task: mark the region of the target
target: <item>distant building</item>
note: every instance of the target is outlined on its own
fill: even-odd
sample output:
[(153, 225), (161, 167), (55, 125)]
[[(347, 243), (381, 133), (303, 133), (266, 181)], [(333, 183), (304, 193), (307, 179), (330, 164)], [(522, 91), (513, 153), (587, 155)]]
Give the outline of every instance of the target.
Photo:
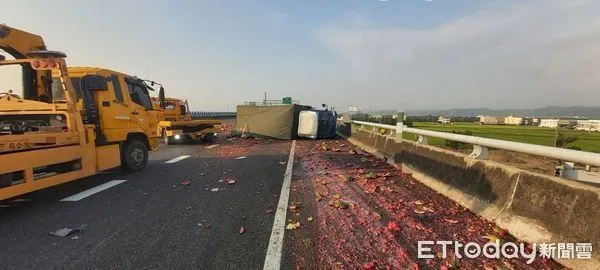
[[(577, 125), (580, 120), (567, 118), (553, 119), (555, 118), (549, 118), (547, 119), (538, 119), (539, 126), (542, 127), (555, 128), (558, 126), (562, 127), (560, 128), (565, 128), (574, 129)], [(535, 119), (534, 120), (533, 124), (536, 124)]]
[(451, 122), (451, 119), (446, 117), (440, 116), (439, 115), (437, 122), (439, 123), (446, 124)]
[(558, 119), (541, 119), (540, 122), (539, 126), (542, 127), (553, 128), (557, 128), (559, 121)]
[(497, 117), (493, 116), (487, 116), (481, 115), (480, 118), (480, 124), (485, 125), (496, 125), (503, 124), (504, 120), (504, 118)]
[(566, 128), (570, 128), (574, 129), (577, 125), (577, 121), (579, 120), (573, 119), (563, 119), (561, 118), (558, 123), (559, 127)]
[(509, 125), (522, 125), (523, 123), (523, 118), (521, 117), (515, 117), (511, 115), (509, 116), (504, 118), (504, 124)]
[(600, 131), (600, 120), (578, 120), (577, 123), (576, 128), (577, 130), (594, 131)]

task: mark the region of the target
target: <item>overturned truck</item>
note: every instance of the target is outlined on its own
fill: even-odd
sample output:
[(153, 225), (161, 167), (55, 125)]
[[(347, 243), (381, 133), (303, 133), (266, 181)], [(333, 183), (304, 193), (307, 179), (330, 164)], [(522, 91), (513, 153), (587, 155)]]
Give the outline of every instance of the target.
[(246, 105), (241, 105), (237, 106), (236, 117), (236, 122), (231, 134), (239, 136), (242, 135), (257, 137), (261, 137), (281, 139), (294, 139), (298, 138), (299, 115), (303, 111), (311, 110), (312, 106), (307, 106), (294, 104), (288, 105), (274, 105), (268, 106)]

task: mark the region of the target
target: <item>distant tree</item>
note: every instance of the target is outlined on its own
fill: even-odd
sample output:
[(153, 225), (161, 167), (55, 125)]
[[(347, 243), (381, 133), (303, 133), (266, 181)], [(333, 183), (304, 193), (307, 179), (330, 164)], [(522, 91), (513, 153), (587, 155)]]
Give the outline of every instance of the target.
[(413, 121), (407, 118), (407, 119), (403, 121), (403, 124), (407, 126), (408, 127), (413, 127)]
[(453, 122), (459, 123), (459, 122), (463, 123), (467, 123), (478, 122), (479, 120), (479, 118), (477, 117), (463, 117), (457, 116), (459, 117), (452, 117)]
[(389, 125), (396, 125), (397, 121), (393, 116), (394, 115), (383, 115), (381, 119), (381, 123)]
[(351, 118), (352, 120), (363, 121), (369, 121), (370, 119), (369, 115), (365, 114), (354, 114), (356, 115), (352, 115)]
[(434, 116), (431, 115), (427, 116), (408, 116), (407, 115), (406, 120), (410, 120), (414, 122), (437, 122), (438, 118), (438, 116)]
[[(445, 140), (445, 146), (452, 149), (463, 149), (468, 147), (468, 144), (466, 143), (455, 141), (449, 140)], [(463, 132), (458, 131), (458, 132), (453, 130), (452, 133), (457, 134), (459, 134), (471, 136), (472, 134), (473, 133), (469, 130), (467, 130)]]
[(575, 146), (570, 146), (568, 145), (578, 140), (578, 137), (576, 136), (568, 136), (561, 132), (562, 133), (559, 133), (556, 139), (556, 147), (563, 148), (574, 149), (571, 147), (577, 147)]

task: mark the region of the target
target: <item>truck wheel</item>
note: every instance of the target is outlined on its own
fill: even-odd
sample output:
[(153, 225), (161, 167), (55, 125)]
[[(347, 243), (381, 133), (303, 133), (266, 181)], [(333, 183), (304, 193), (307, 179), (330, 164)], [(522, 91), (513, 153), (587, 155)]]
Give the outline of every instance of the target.
[(202, 142), (208, 143), (212, 143), (216, 138), (214, 135), (214, 133), (209, 133), (211, 134), (207, 134), (202, 138)]
[(131, 172), (137, 171), (143, 169), (147, 165), (148, 157), (148, 149), (145, 143), (139, 140), (127, 140), (122, 148), (121, 165), (122, 169)]

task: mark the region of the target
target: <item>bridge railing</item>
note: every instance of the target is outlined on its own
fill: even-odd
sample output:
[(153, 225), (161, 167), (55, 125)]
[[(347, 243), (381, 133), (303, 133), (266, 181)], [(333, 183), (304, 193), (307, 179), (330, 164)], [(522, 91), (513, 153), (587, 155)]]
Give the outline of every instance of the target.
[(596, 153), (531, 144), (465, 135), (412, 128), (405, 126), (399, 121), (396, 126), (384, 124), (359, 121), (350, 121), (351, 124), (358, 125), (360, 129), (372, 128), (372, 133), (379, 129), (390, 131), (389, 136), (394, 135), (396, 142), (400, 143), (402, 140), (402, 133), (407, 132), (419, 135), (418, 144), (428, 144), (428, 137), (435, 137), (474, 145), (473, 150), (469, 157), (477, 159), (488, 159), (488, 148), (500, 149), (556, 159), (567, 162), (575, 162), (585, 165), (600, 166), (600, 154)]
[(213, 118), (232, 118), (236, 117), (236, 112), (215, 112), (195, 111), (191, 111), (190, 114), (191, 114), (193, 119)]

